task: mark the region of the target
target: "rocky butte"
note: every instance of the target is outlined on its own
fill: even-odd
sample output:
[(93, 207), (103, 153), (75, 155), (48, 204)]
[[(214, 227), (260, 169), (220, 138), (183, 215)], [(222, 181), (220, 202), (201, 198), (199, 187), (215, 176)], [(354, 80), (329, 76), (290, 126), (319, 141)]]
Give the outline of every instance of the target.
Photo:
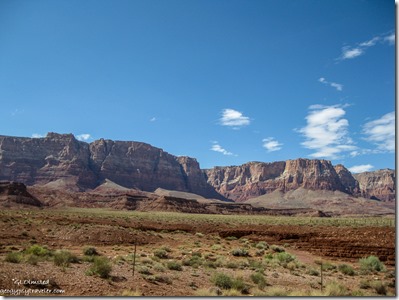
[(394, 201), (396, 192), (395, 175), (393, 170), (384, 170), (353, 175), (342, 165), (333, 166), (329, 160), (299, 159), (268, 163), (252, 162), (239, 166), (217, 167), (202, 171), (196, 159), (188, 157), (177, 157), (146, 143), (129, 141), (97, 140), (89, 144), (78, 140), (71, 134), (48, 133), (45, 138), (31, 138), (0, 136), (0, 180), (21, 182), (27, 185), (43, 185), (75, 191), (89, 191), (109, 180), (121, 186), (152, 192), (159, 188), (194, 193), (208, 198), (229, 199), (240, 202), (277, 190), (284, 192), (301, 188), (313, 190), (323, 190), (340, 191), (351, 195), (387, 201)]

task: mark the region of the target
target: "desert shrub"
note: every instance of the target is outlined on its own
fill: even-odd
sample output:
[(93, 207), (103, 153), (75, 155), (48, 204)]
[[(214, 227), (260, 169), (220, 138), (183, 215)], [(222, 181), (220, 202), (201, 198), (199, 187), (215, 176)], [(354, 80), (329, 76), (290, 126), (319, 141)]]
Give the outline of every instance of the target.
[(202, 257), (202, 253), (197, 251), (196, 252), (192, 252), (191, 256), (194, 257)]
[(232, 261), (228, 262), (225, 266), (226, 268), (235, 269), (236, 269), (240, 266), (235, 262)]
[(201, 238), (204, 236), (204, 234), (203, 234), (199, 232), (198, 232), (194, 235)]
[(87, 256), (90, 256), (99, 255), (98, 250), (97, 252), (96, 248), (92, 247), (85, 247), (83, 250), (83, 254)]
[(225, 239), (230, 241), (235, 240), (237, 240), (237, 237), (233, 236), (228, 236), (230, 237), (226, 237)]
[(89, 275), (97, 275), (101, 277), (102, 278), (108, 278), (112, 270), (112, 266), (108, 258), (104, 257), (95, 257), (92, 264), (87, 273)]
[(233, 252), (231, 252), (233, 256), (239, 256), (244, 257), (249, 256), (249, 254), (247, 250), (246, 249), (238, 248), (233, 250), (231, 251)]
[(147, 266), (139, 266), (137, 270), (138, 273), (146, 275), (150, 275), (152, 274), (150, 270)]
[(215, 244), (211, 246), (211, 249), (216, 251), (222, 249), (222, 246), (219, 244)]
[(266, 281), (264, 275), (258, 272), (251, 274), (250, 277), (253, 282), (258, 285), (259, 288), (262, 289), (266, 286)]
[(141, 261), (142, 264), (149, 265), (153, 265), (154, 261), (148, 258), (143, 258)]
[(166, 250), (162, 249), (156, 249), (156, 251), (155, 249), (153, 253), (154, 255), (154, 256), (159, 258), (164, 259), (168, 258), (168, 252)]
[(385, 271), (386, 269), (384, 265), (379, 259), (378, 257), (374, 256), (368, 256), (370, 257), (360, 259), (359, 262), (361, 270), (366, 272), (375, 271), (379, 272), (381, 271)]
[(66, 250), (59, 250), (54, 253), (54, 257), (53, 257), (55, 265), (65, 267), (69, 266), (70, 263), (75, 263), (79, 262), (79, 260), (77, 256), (73, 254)]
[(310, 269), (308, 272), (309, 275), (314, 276), (319, 276), (320, 274), (318, 270), (314, 269)]
[(323, 272), (324, 271), (328, 271), (333, 270), (337, 269), (335, 268), (337, 267), (329, 262), (325, 262), (321, 264)]
[(37, 265), (40, 260), (41, 259), (37, 256), (33, 254), (31, 254), (26, 257), (26, 262), (32, 265)]
[(10, 252), (9, 254), (8, 252), (5, 258), (6, 263), (7, 262), (14, 263), (20, 263), (22, 260), (22, 254), (18, 252)]
[(262, 241), (259, 242), (254, 246), (258, 249), (265, 250), (269, 248), (269, 246), (266, 242)]
[(271, 245), (270, 248), (272, 250), (275, 252), (279, 253), (281, 252), (285, 252), (285, 249), (282, 247), (275, 245)]
[(324, 291), (325, 296), (330, 296), (339, 297), (346, 296), (348, 295), (348, 291), (345, 286), (342, 285), (334, 281), (331, 281), (333, 282), (328, 283), (325, 288)]
[(154, 283), (159, 282), (169, 284), (173, 283), (172, 282), (172, 280), (168, 276), (161, 274), (163, 275), (152, 275), (144, 277), (147, 281)]
[(243, 278), (239, 277), (240, 278), (233, 278), (232, 285), (232, 289), (236, 290), (244, 294), (248, 294), (249, 292), (249, 286), (244, 282)]
[(375, 290), (377, 294), (382, 295), (386, 295), (387, 293), (387, 289), (384, 283), (380, 281), (375, 281), (371, 283), (371, 287)]
[(215, 286), (216, 286), (223, 289), (231, 289), (233, 284), (233, 279), (229, 276), (227, 274), (221, 273), (215, 273), (211, 279), (211, 280)]
[(169, 247), (165, 246), (161, 247), (160, 249), (164, 250), (169, 253), (170, 252), (172, 251)]
[(361, 289), (367, 289), (371, 288), (371, 285), (369, 281), (367, 280), (361, 280), (359, 286)]
[(354, 269), (350, 266), (346, 264), (342, 264), (338, 266), (338, 270), (342, 273), (346, 275), (352, 276), (356, 274), (355, 273)]
[(279, 252), (281, 253), (277, 253), (276, 258), (280, 263), (288, 263), (295, 260), (296, 259), (295, 256), (292, 255), (286, 252)]
[(153, 269), (156, 271), (161, 272), (165, 272), (166, 270), (165, 266), (161, 263), (156, 263), (153, 265)]
[(32, 254), (41, 257), (49, 256), (52, 254), (50, 250), (49, 250), (45, 247), (43, 247), (39, 245), (36, 244), (31, 246), (27, 249), (25, 251), (26, 254)]
[(265, 250), (261, 249), (257, 250), (256, 249), (255, 255), (258, 256), (263, 256), (265, 254)]
[(168, 262), (167, 263), (167, 268), (171, 270), (182, 271), (182, 267), (181, 263), (180, 263), (176, 261), (170, 261)]
[(192, 256), (192, 257), (184, 259), (182, 262), (182, 264), (186, 266), (190, 266), (196, 268), (197, 268), (203, 264), (203, 259), (199, 256)]

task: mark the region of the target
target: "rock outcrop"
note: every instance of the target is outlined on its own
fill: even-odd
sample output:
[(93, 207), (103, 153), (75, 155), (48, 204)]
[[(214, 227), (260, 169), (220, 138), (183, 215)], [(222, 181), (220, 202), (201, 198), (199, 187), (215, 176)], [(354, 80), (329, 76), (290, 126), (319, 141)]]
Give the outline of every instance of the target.
[(270, 163), (254, 162), (248, 163), (240, 166), (224, 167), (217, 167), (212, 169), (206, 170), (209, 184), (215, 187), (216, 191), (226, 197), (238, 201), (242, 201), (278, 190), (285, 192), (300, 188), (304, 188), (314, 190), (329, 190), (347, 192), (352, 192), (356, 186), (355, 180), (350, 180), (351, 174), (343, 166), (339, 167), (340, 171), (338, 174), (330, 161), (324, 160), (296, 159), (286, 161)]
[(18, 205), (24, 205), (39, 207), (43, 205), (39, 200), (30, 194), (27, 190), (25, 185), (21, 183), (15, 182), (4, 181), (0, 181), (0, 205), (4, 207), (10, 207)]
[(370, 172), (365, 172), (354, 175), (359, 184), (360, 189), (360, 193), (362, 197), (384, 201), (394, 201), (396, 196), (396, 189), (395, 174), (394, 170), (388, 169), (381, 170)]

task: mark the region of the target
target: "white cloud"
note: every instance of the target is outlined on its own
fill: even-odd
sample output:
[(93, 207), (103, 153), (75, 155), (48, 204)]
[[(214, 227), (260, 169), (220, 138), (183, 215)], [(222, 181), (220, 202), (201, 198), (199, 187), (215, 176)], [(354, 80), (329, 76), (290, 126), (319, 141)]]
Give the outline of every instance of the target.
[(80, 141), (89, 141), (87, 140), (91, 139), (91, 135), (89, 134), (79, 134), (81, 135), (76, 135), (76, 139)]
[(348, 168), (348, 170), (352, 173), (360, 173), (369, 171), (373, 169), (374, 167), (374, 166), (370, 164), (365, 164), (367, 165), (358, 165)]
[(250, 119), (242, 114), (242, 113), (233, 109), (224, 109), (222, 112), (222, 116), (219, 121), (221, 125), (226, 126), (230, 126), (234, 128), (234, 129), (238, 129), (239, 127), (246, 126), (250, 124)]
[(37, 133), (33, 133), (31, 137), (34, 138), (42, 138), (46, 136)]
[(362, 55), (365, 54), (366, 49), (367, 49), (374, 46), (378, 43), (388, 42), (388, 44), (393, 45), (394, 45), (395, 41), (395, 35), (396, 34), (392, 33), (388, 35), (382, 35), (376, 36), (369, 40), (364, 42), (359, 43), (358, 45), (353, 47), (347, 46), (342, 48), (342, 52), (340, 57), (337, 59), (340, 60), (352, 59)]
[(156, 121), (156, 117), (152, 117), (149, 121), (151, 122), (155, 122)]
[(280, 143), (272, 137), (270, 137), (262, 140), (263, 142), (263, 147), (269, 152), (277, 151), (282, 149), (282, 147), (280, 147), (284, 144)]
[(375, 144), (378, 150), (386, 152), (395, 152), (395, 112), (390, 112), (378, 119), (367, 123), (363, 127), (363, 134), (367, 135), (366, 140)]
[(214, 142), (214, 143), (210, 149), (210, 150), (221, 153), (224, 155), (233, 155), (233, 153), (228, 151), (220, 146), (217, 142)]
[(395, 33), (393, 33), (389, 35), (384, 37), (384, 41), (388, 42), (390, 45), (394, 45), (395, 43)]
[(333, 87), (339, 91), (342, 91), (343, 89), (343, 85), (338, 83), (332, 82), (327, 81), (324, 77), (322, 77), (318, 79), (318, 81), (324, 84), (329, 85), (332, 87)]
[(365, 53), (364, 52), (362, 48), (356, 48), (350, 49), (346, 47), (345, 46), (342, 50), (342, 54), (341, 58), (344, 59), (352, 59), (361, 55)]
[(336, 105), (332, 106), (313, 105), (309, 107), (310, 111), (306, 117), (307, 125), (298, 131), (302, 133), (306, 140), (302, 143), (303, 147), (316, 151), (309, 156), (317, 158), (322, 158), (335, 159), (339, 158), (342, 152), (354, 151), (358, 148), (353, 145), (353, 141), (349, 138), (348, 129), (349, 124), (347, 120), (343, 118), (346, 113), (343, 106)]
[(378, 41), (380, 40), (380, 37), (376, 36), (378, 37), (375, 37), (368, 41), (360, 43), (359, 46), (364, 47), (369, 47), (374, 46), (377, 42)]

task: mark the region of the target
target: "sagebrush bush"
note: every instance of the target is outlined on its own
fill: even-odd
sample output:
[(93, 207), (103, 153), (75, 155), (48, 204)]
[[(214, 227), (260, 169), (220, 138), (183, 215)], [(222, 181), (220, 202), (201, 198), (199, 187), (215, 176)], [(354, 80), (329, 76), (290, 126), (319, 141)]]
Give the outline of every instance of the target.
[(344, 286), (340, 284), (335, 281), (331, 281), (333, 282), (328, 283), (325, 288), (324, 291), (324, 295), (327, 296), (340, 297), (344, 296), (348, 296), (348, 291), (345, 286)]
[(90, 256), (99, 255), (98, 250), (97, 252), (96, 248), (92, 247), (85, 247), (83, 250), (83, 254), (87, 256)]
[(77, 256), (66, 250), (60, 250), (55, 252), (53, 257), (54, 263), (55, 265), (64, 267), (68, 267), (70, 264), (71, 263), (75, 263), (79, 262), (79, 260)]
[(356, 274), (355, 273), (354, 269), (350, 266), (346, 264), (342, 264), (338, 266), (338, 270), (342, 273), (346, 275), (352, 276)]
[(276, 259), (281, 263), (289, 264), (288, 263), (295, 260), (296, 259), (295, 256), (292, 255), (286, 252), (281, 252), (276, 254)]
[(109, 277), (112, 270), (112, 266), (111, 263), (108, 258), (104, 257), (95, 257), (91, 266), (88, 271), (88, 275), (97, 275), (102, 278), (107, 278)]
[(269, 248), (269, 246), (266, 242), (262, 241), (261, 241), (257, 243), (255, 247), (258, 249), (265, 250)]
[(275, 252), (281, 253), (279, 252), (284, 252), (285, 250), (284, 248), (276, 245), (271, 245), (270, 248), (272, 250)]
[(159, 258), (164, 259), (168, 258), (168, 252), (166, 250), (162, 249), (156, 249), (156, 251), (155, 249), (153, 253), (154, 255), (154, 256)]
[(216, 286), (223, 289), (231, 289), (233, 284), (233, 280), (229, 275), (222, 273), (215, 273), (211, 279), (211, 280), (214, 284)]
[(377, 292), (377, 294), (381, 295), (385, 295), (387, 294), (387, 290), (386, 286), (383, 282), (379, 281), (375, 281), (371, 283), (371, 287)]
[(239, 248), (232, 250), (232, 252), (231, 252), (233, 256), (237, 256), (244, 257), (249, 256), (249, 252), (245, 249)]
[(175, 261), (168, 261), (166, 267), (167, 265), (167, 268), (171, 270), (182, 271), (182, 266), (179, 262)]
[(6, 263), (7, 262), (14, 263), (20, 263), (22, 260), (22, 254), (18, 252), (10, 252), (9, 254), (8, 252), (5, 258)]
[(376, 272), (384, 271), (386, 270), (385, 265), (380, 261), (378, 257), (374, 256), (368, 256), (370, 257), (360, 259), (359, 262), (361, 270), (368, 272), (373, 271), (378, 271)]
[(146, 275), (152, 275), (152, 273), (148, 267), (146, 266), (139, 266), (137, 269), (138, 273)]
[(258, 272), (251, 274), (250, 277), (253, 282), (258, 285), (259, 288), (262, 289), (266, 286), (266, 281), (264, 275)]
[(32, 254), (40, 257), (49, 256), (52, 254), (50, 250), (49, 250), (45, 247), (36, 244), (31, 246), (27, 249), (25, 251), (26, 254)]

